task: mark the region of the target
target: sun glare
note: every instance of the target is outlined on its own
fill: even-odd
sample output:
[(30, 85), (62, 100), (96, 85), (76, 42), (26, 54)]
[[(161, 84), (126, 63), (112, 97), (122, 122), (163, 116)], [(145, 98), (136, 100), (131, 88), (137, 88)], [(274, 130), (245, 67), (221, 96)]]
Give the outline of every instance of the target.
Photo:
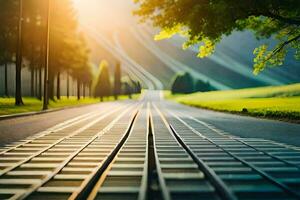
[(80, 22), (86, 25), (94, 26), (99, 28), (108, 30), (109, 29), (114, 29), (127, 26), (130, 26), (130, 24), (134, 18), (131, 14), (133, 9), (133, 5), (131, 0), (124, 1), (116, 0), (108, 0), (110, 1), (104, 0), (73, 0), (75, 8), (77, 10)]

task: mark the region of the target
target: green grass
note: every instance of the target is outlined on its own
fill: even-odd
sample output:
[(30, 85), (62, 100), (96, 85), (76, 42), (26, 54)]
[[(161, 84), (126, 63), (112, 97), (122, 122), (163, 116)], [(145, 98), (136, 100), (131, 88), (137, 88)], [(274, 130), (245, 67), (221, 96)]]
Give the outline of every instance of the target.
[(187, 105), (209, 109), (236, 113), (241, 113), (249, 115), (266, 117), (271, 118), (283, 119), (290, 120), (300, 120), (300, 84), (294, 84), (292, 85), (281, 86), (271, 87), (266, 87), (246, 89), (225, 91), (217, 91), (201, 93), (195, 93), (187, 95), (173, 95), (169, 92), (165, 91), (165, 97)]
[[(0, 116), (2, 115), (6, 115), (22, 113), (38, 111), (40, 111), (42, 107), (42, 102), (35, 98), (27, 97), (23, 97), (24, 105), (22, 106), (15, 106), (14, 103), (14, 98), (0, 98)], [(49, 105), (49, 109), (55, 109), (71, 107), (98, 103), (100, 102), (99, 98), (88, 98), (82, 99), (78, 101), (76, 97), (70, 97), (68, 100), (65, 96), (60, 99), (62, 100), (50, 101)], [(128, 96), (122, 95), (123, 96), (119, 96), (119, 100), (123, 100), (128, 99)], [(104, 101), (114, 101), (114, 97), (107, 97), (109, 98), (104, 98)], [(138, 94), (132, 96), (132, 99), (138, 99), (140, 95)]]

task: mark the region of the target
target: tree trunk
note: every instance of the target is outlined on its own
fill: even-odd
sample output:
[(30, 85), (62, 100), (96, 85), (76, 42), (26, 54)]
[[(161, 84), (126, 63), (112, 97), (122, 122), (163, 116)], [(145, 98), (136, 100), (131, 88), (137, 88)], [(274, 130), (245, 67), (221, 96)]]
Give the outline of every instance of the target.
[(43, 93), (42, 88), (42, 80), (43, 82), (42, 75), (42, 71), (43, 73), (42, 69), (44, 65), (45, 50), (45, 46), (43, 45), (41, 45), (41, 47), (39, 56), (38, 73), (38, 89), (37, 96), (39, 100), (42, 100), (42, 95), (43, 97), (42, 91)]
[(39, 86), (38, 99), (41, 100), (42, 100), (42, 68), (40, 65), (39, 72)]
[(70, 80), (69, 73), (67, 73), (67, 97), (69, 100), (70, 92)]
[(58, 95), (56, 95), (58, 100), (62, 99), (61, 98), (60, 89), (60, 72), (58, 72), (57, 75), (57, 92), (56, 90), (57, 94)]
[(79, 80), (77, 80), (77, 100), (80, 100), (81, 95), (80, 94), (80, 85), (81, 85)]
[(15, 105), (20, 106), (20, 105), (24, 105), (22, 97), (22, 91), (21, 74), (21, 64), (19, 63), (17, 64), (16, 65), (16, 78), (15, 82), (16, 80), (15, 95)]
[(20, 0), (19, 3), (19, 7), (18, 26), (18, 39), (17, 43), (16, 62), (16, 72), (15, 77), (16, 75), (15, 98), (15, 105), (20, 106), (20, 105), (24, 105), (22, 97), (22, 85), (21, 81), (22, 59), (22, 26), (23, 8), (23, 0)]
[(93, 97), (92, 92), (92, 85), (90, 83), (88, 87), (89, 87), (89, 97)]
[(18, 40), (17, 44), (16, 63), (16, 72), (15, 76), (16, 80), (15, 79), (16, 84), (15, 89), (15, 105), (19, 106), (24, 104), (22, 98), (22, 88), (21, 77), (22, 59), (22, 26), (23, 6), (23, 2), (24, 1), (20, 0), (19, 5), (19, 10), (18, 29)]
[(38, 95), (38, 70), (36, 69), (34, 70), (35, 76), (35, 83), (34, 94), (36, 98)]
[(9, 97), (8, 86), (8, 67), (6, 61), (4, 65), (5, 69), (5, 73), (4, 88), (4, 93), (6, 97)]
[(31, 80), (30, 85), (30, 94), (32, 98), (34, 95), (34, 69), (32, 65), (30, 70), (31, 78), (30, 82)]
[(85, 84), (81, 85), (83, 86), (83, 98), (87, 97), (86, 96), (86, 88)]
[(49, 76), (48, 91), (48, 98), (54, 101), (55, 101), (54, 96), (54, 77), (52, 73), (50, 73)]

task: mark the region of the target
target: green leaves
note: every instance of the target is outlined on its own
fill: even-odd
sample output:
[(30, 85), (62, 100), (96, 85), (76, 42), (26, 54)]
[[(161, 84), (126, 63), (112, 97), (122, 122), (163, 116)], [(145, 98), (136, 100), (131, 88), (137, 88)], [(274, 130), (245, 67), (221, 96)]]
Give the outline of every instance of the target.
[(177, 25), (171, 28), (164, 28), (164, 29), (160, 31), (160, 33), (156, 35), (154, 39), (157, 41), (159, 40), (168, 39), (172, 37), (177, 34), (185, 35), (184, 34), (183, 30), (182, 32), (182, 27), (179, 25)]
[(268, 50), (268, 46), (264, 44), (254, 50), (254, 55), (256, 55), (256, 57), (254, 59), (254, 72), (252, 72), (256, 75), (258, 74), (268, 66), (271, 67), (278, 66), (282, 65), (285, 59), (286, 53), (287, 53), (287, 49), (285, 48), (280, 49), (280, 51), (276, 51), (276, 49), (280, 48), (281, 45), (277, 45), (273, 50)]
[(255, 57), (254, 62), (254, 73), (257, 74), (267, 67), (279, 66), (283, 64), (288, 49), (295, 49), (295, 58), (300, 60), (300, 43), (298, 35), (300, 35), (300, 0), (276, 1), (262, 1), (250, 0), (242, 2), (238, 0), (217, 0), (219, 1), (196, 0), (135, 0), (139, 5), (139, 9), (134, 13), (144, 20), (151, 19), (154, 25), (162, 28), (161, 33), (155, 37), (156, 40), (163, 39), (167, 39), (177, 34), (185, 36), (188, 40), (183, 44), (183, 48), (187, 48), (193, 45), (200, 45), (198, 57), (202, 58), (211, 55), (215, 49), (215, 45), (219, 42), (223, 35), (229, 35), (235, 30), (241, 31), (246, 30), (252, 30), (258, 39), (272, 38), (277, 40), (277, 46), (269, 50), (266, 45), (262, 45), (254, 50)]
[(199, 52), (197, 56), (201, 58), (203, 58), (209, 56), (214, 52), (215, 48), (215, 43), (212, 41), (208, 39), (205, 39), (201, 41), (205, 44), (199, 47)]
[(107, 61), (102, 61), (100, 65), (100, 71), (98, 77), (97, 83), (95, 87), (95, 96), (103, 98), (102, 97), (111, 95), (111, 85), (109, 71), (108, 66), (109, 68)]

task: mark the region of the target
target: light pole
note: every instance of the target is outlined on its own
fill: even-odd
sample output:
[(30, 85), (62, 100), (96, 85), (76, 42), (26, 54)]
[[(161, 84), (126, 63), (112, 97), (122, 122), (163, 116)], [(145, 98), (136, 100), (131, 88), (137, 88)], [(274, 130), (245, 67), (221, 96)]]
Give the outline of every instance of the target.
[(49, 49), (50, 35), (50, 21), (51, 17), (50, 13), (51, 9), (51, 5), (50, 0), (47, 0), (47, 7), (46, 24), (46, 36), (45, 53), (45, 62), (44, 79), (44, 87), (43, 110), (47, 110), (48, 108), (48, 91), (49, 79), (48, 75), (49, 67), (49, 55), (50, 47)]

